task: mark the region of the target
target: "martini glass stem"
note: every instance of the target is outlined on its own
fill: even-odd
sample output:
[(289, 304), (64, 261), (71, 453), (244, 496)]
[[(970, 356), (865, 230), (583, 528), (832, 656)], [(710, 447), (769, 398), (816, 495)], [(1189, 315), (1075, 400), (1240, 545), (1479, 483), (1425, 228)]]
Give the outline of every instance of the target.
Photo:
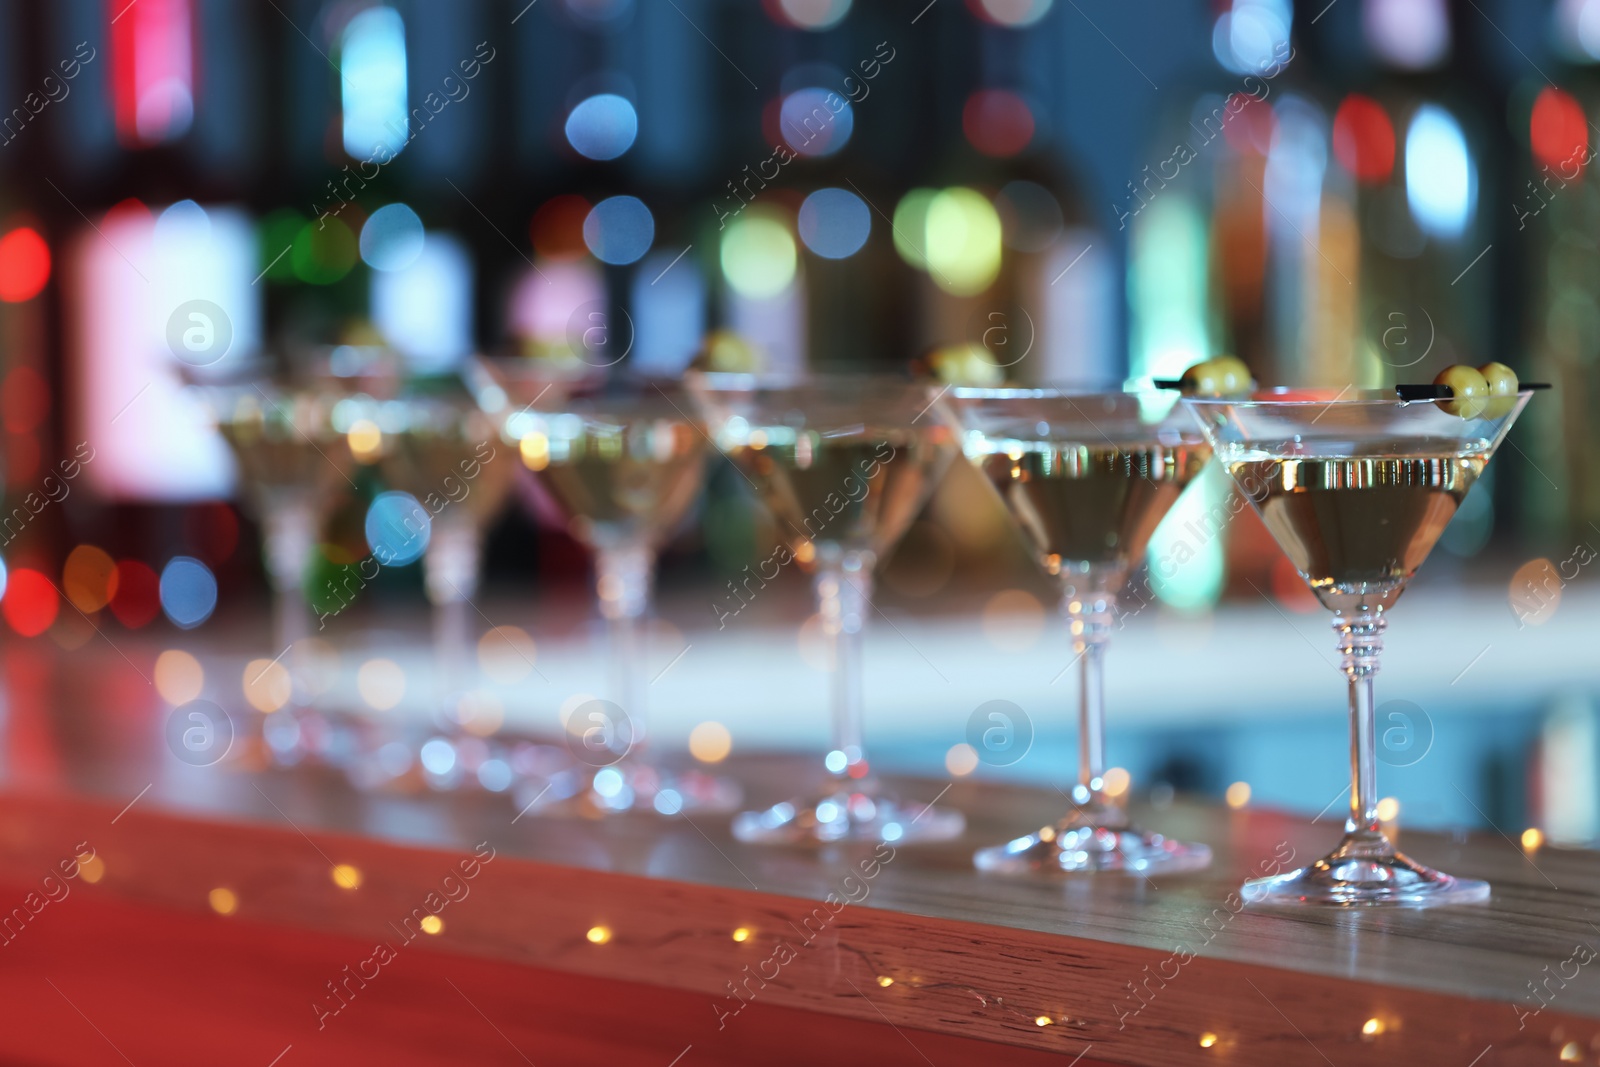
[[(292, 497), (270, 500), (262, 510), (265, 561), (273, 592), (274, 637), (277, 653), (280, 657), (312, 632), (312, 612), (304, 588), (310, 557), (316, 543), (317, 519), (314, 503)], [(292, 699), (298, 704), (308, 699), (295, 662), (296, 654), (290, 653), (285, 664), (291, 675)]]
[(1070, 590), (1063, 599), (1063, 610), (1070, 628), (1073, 650), (1079, 666), (1079, 764), (1078, 783), (1072, 798), (1081, 807), (1095, 813), (1115, 807), (1104, 792), (1104, 658), (1115, 616), (1115, 595), (1104, 591), (1085, 594)]
[(872, 590), (871, 560), (864, 553), (847, 551), (825, 556), (814, 581), (822, 628), (830, 643), (833, 749), (828, 758), (828, 768), (837, 778), (860, 778), (865, 771), (862, 633)]
[(1333, 624), (1341, 657), (1340, 669), (1348, 678), (1351, 731), (1351, 805), (1346, 827), (1347, 834), (1382, 835), (1377, 813), (1374, 676), (1378, 671), (1387, 622), (1380, 609), (1358, 607), (1349, 614), (1336, 614)]
[(648, 610), (656, 555), (650, 548), (638, 544), (600, 549), (596, 556), (597, 591), (602, 615), (607, 620), (612, 668), (613, 700), (625, 713), (631, 725), (631, 748), (636, 751), (644, 741), (646, 730), (645, 687), (640, 683), (644, 651), (642, 620)]
[(423, 560), (425, 589), (433, 610), (434, 649), (439, 675), (440, 714), (448, 716), (456, 699), (468, 686), (468, 666), (470, 662), (472, 597), (476, 594), (479, 573), (480, 551), (477, 523), (469, 515), (441, 513), (432, 524), (428, 546)]

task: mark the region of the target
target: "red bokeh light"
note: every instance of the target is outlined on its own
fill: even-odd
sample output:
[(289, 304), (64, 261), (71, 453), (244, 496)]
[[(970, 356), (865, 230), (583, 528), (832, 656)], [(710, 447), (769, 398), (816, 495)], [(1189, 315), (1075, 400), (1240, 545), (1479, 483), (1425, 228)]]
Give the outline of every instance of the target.
[(104, 217), (104, 222), (108, 227), (124, 222), (138, 222), (153, 223), (154, 217), (149, 208), (136, 198), (127, 198), (109, 208)]
[(18, 634), (28, 637), (36, 636), (47, 630), (56, 620), (59, 609), (59, 595), (55, 587), (42, 572), (25, 568), (19, 568), (11, 572), (0, 608), (7, 622)]
[(1335, 113), (1332, 135), (1334, 152), (1342, 166), (1361, 182), (1375, 183), (1387, 180), (1392, 172), (1396, 153), (1395, 131), (1390, 118), (1378, 102), (1361, 94), (1350, 94)]
[(1032, 141), (1035, 131), (1035, 122), (1029, 105), (1018, 94), (1005, 90), (991, 89), (974, 92), (965, 103), (962, 116), (963, 134), (979, 152), (992, 157), (1009, 157), (1021, 152)]
[(567, 194), (553, 197), (538, 208), (530, 222), (530, 235), (534, 249), (540, 256), (555, 259), (579, 256), (587, 252), (583, 236), (584, 222), (592, 206), (583, 196)]
[(1561, 89), (1551, 86), (1540, 92), (1533, 105), (1530, 122), (1530, 141), (1533, 154), (1538, 162), (1559, 170), (1561, 178), (1573, 179), (1586, 163), (1589, 143), (1588, 129), (1582, 107), (1576, 99)]
[(18, 227), (0, 238), (0, 300), (13, 303), (29, 300), (38, 295), (49, 279), (51, 264), (49, 249), (44, 240), (36, 231), (28, 227)]
[(116, 564), (115, 581), (116, 592), (110, 603), (110, 610), (120, 623), (131, 629), (137, 629), (151, 622), (159, 611), (159, 577), (151, 567), (139, 561), (123, 560)]

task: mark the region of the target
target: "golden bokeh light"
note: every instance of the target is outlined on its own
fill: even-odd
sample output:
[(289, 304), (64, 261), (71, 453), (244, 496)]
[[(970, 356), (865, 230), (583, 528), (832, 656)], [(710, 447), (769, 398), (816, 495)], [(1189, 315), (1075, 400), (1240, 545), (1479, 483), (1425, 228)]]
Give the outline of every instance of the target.
[(1249, 803), (1251, 796), (1251, 788), (1248, 783), (1240, 781), (1229, 785), (1225, 792), (1225, 801), (1230, 808), (1236, 809), (1242, 809)]
[(881, 987), (887, 988), (895, 984), (895, 980), (889, 976), (878, 976), (877, 981), (878, 985)]
[(1540, 829), (1531, 827), (1523, 831), (1520, 839), (1523, 848), (1530, 851), (1536, 850), (1541, 847), (1544, 842), (1544, 835)]
[(1034, 1019), (1035, 1025), (1042, 1028), (1050, 1025), (1054, 1022), (1048, 1015), (1039, 1015)]
[(154, 665), (154, 684), (162, 699), (175, 706), (186, 704), (199, 697), (204, 685), (204, 671), (202, 666), (192, 654), (180, 649), (168, 649), (159, 654)]
[(483, 634), (478, 641), (477, 652), (480, 668), (489, 679), (498, 684), (509, 685), (521, 682), (533, 672), (536, 659), (536, 644), (526, 631), (517, 626), (496, 626)]
[(947, 772), (954, 777), (962, 777), (971, 773), (978, 767), (979, 759), (976, 750), (969, 744), (962, 741), (950, 747), (946, 754), (944, 762)]
[(1385, 1024), (1378, 1018), (1374, 1017), (1366, 1020), (1362, 1027), (1362, 1034), (1368, 1036), (1374, 1036), (1381, 1035), (1386, 1029)]
[(1209, 1032), (1205, 1032), (1199, 1036), (1199, 1045), (1203, 1048), (1210, 1048), (1216, 1045), (1218, 1041), (1218, 1037), (1215, 1033)]
[(347, 433), (347, 442), (352, 455), (360, 462), (364, 464), (373, 462), (381, 455), (383, 443), (383, 434), (377, 424), (368, 419), (357, 419), (350, 427)]
[(422, 931), (430, 935), (437, 935), (443, 932), (444, 925), (441, 919), (435, 915), (428, 915), (423, 917), (419, 924)]
[(208, 892), (208, 903), (212, 910), (220, 915), (231, 915), (237, 910), (238, 900), (236, 893), (230, 889), (222, 887), (217, 887)]
[(1120, 797), (1127, 793), (1131, 783), (1131, 775), (1126, 769), (1119, 767), (1111, 767), (1102, 776), (1104, 793), (1112, 797)]
[(357, 673), (357, 689), (363, 701), (376, 710), (390, 710), (400, 703), (406, 691), (406, 678), (404, 670), (394, 661), (381, 657), (368, 660), (362, 664)]
[(742, 943), (748, 941), (753, 932), (747, 927), (738, 927), (732, 933), (732, 940), (738, 943)]
[(331, 871), (331, 877), (334, 884), (343, 889), (352, 890), (359, 888), (363, 881), (363, 875), (360, 869), (352, 865), (346, 864), (340, 864), (333, 867)]
[(288, 669), (280, 662), (264, 659), (257, 659), (249, 662), (244, 669), (242, 677), (243, 694), (250, 705), (257, 710), (264, 713), (274, 712), (288, 703), (292, 693), (292, 681)]
[(1399, 801), (1393, 797), (1384, 797), (1378, 803), (1375, 810), (1378, 820), (1385, 822), (1392, 822), (1398, 818), (1401, 809)]
[(98, 611), (107, 606), (118, 590), (118, 577), (115, 561), (103, 550), (95, 546), (86, 544), (75, 547), (68, 556), (64, 564), (62, 585), (65, 596), (79, 610), (87, 614)]
[(1560, 604), (1564, 584), (1555, 566), (1549, 559), (1540, 557), (1530, 560), (1515, 571), (1509, 583), (1508, 598), (1510, 609), (1519, 622), (1526, 625), (1542, 625), (1554, 615)]
[(106, 873), (106, 866), (103, 860), (97, 855), (90, 855), (87, 859), (79, 858), (79, 877), (88, 884), (99, 883)]
[(548, 436), (541, 432), (533, 431), (521, 438), (519, 450), (524, 466), (533, 471), (543, 471), (549, 464), (550, 454)]
[(612, 932), (609, 927), (598, 925), (589, 929), (586, 933), (586, 938), (590, 943), (598, 945), (603, 945), (609, 942), (612, 938)]
[(718, 763), (729, 755), (732, 744), (731, 733), (722, 723), (707, 720), (694, 727), (689, 736), (689, 749), (692, 756), (703, 763)]

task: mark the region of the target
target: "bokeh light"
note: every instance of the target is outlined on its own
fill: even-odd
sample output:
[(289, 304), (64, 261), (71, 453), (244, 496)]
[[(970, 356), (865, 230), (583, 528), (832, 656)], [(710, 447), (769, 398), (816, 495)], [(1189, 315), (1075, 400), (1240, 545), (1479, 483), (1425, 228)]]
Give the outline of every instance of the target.
[(714, 721), (706, 721), (696, 725), (690, 733), (689, 742), (689, 749), (694, 758), (704, 763), (719, 763), (729, 755), (732, 745), (731, 733), (722, 723)]
[(960, 742), (948, 749), (945, 756), (944, 763), (947, 772), (954, 777), (962, 777), (971, 773), (977, 768), (979, 761), (976, 749), (964, 742)]
[(386, 566), (404, 566), (421, 558), (431, 538), (431, 516), (413, 495), (399, 491), (389, 491), (380, 494), (373, 500), (366, 513), (364, 530), (367, 542), (379, 563)]
[(578, 153), (590, 159), (604, 161), (620, 157), (634, 144), (638, 130), (638, 118), (633, 104), (625, 97), (612, 93), (601, 93), (587, 98), (575, 106), (568, 116), (565, 126), (566, 139)]
[(584, 242), (597, 259), (612, 265), (625, 265), (635, 262), (648, 252), (654, 240), (655, 226), (653, 215), (642, 201), (633, 196), (615, 196), (598, 202), (586, 216), (583, 227)]
[(1586, 163), (1589, 143), (1589, 132), (1582, 106), (1571, 94), (1549, 85), (1536, 98), (1530, 115), (1530, 143), (1535, 159), (1546, 166), (1558, 169), (1558, 177), (1566, 181), (1576, 177)]
[(1021, 28), (1033, 25), (1045, 16), (1052, 7), (1053, 0), (969, 0), (969, 5), (976, 14), (998, 25), (1010, 28)]
[(853, 133), (853, 109), (847, 99), (838, 93), (821, 87), (810, 86), (797, 89), (784, 97), (779, 110), (780, 132), (786, 143), (801, 155), (815, 157), (829, 156), (843, 148)]
[(1360, 181), (1368, 184), (1386, 181), (1392, 172), (1396, 153), (1396, 141), (1394, 127), (1384, 108), (1372, 98), (1359, 94), (1350, 94), (1340, 105), (1335, 114), (1332, 132), (1334, 153), (1342, 166)]
[(826, 258), (842, 259), (854, 254), (865, 244), (871, 230), (871, 213), (867, 204), (856, 194), (845, 189), (829, 187), (816, 190), (805, 198), (798, 213), (797, 228), (801, 239), (811, 251)]
[(238, 902), (237, 894), (233, 890), (223, 887), (218, 887), (210, 890), (208, 894), (208, 903), (212, 910), (218, 914), (225, 916), (233, 914), (237, 910)]
[(983, 89), (971, 94), (963, 107), (962, 127), (967, 140), (980, 152), (988, 156), (1002, 158), (1016, 155), (1029, 145), (1035, 132), (1035, 121), (1029, 105), (1016, 93), (1001, 89)]
[(754, 299), (766, 299), (777, 296), (789, 287), (795, 277), (797, 261), (796, 242), (785, 223), (773, 215), (751, 209), (729, 224), (723, 234), (720, 257), (723, 273), (729, 285), (741, 295)]
[(290, 673), (281, 661), (263, 659), (249, 661), (243, 671), (241, 681), (242, 692), (247, 702), (258, 711), (265, 713), (275, 712), (289, 702), (292, 694), (292, 679)]
[(496, 626), (483, 634), (478, 641), (477, 652), (480, 667), (485, 675), (494, 682), (507, 685), (521, 682), (533, 672), (536, 659), (536, 644), (524, 629), (514, 626)]
[(115, 589), (110, 604), (111, 613), (125, 627), (137, 629), (151, 622), (160, 611), (159, 579), (153, 568), (143, 562), (134, 560), (122, 560), (117, 563)]
[(59, 597), (56, 589), (45, 574), (30, 568), (16, 568), (10, 574), (0, 608), (8, 625), (21, 636), (33, 637), (47, 630), (56, 620), (59, 610)]
[(966, 187), (953, 187), (938, 192), (927, 208), (925, 250), (929, 272), (936, 285), (954, 295), (965, 296), (975, 295), (987, 289), (998, 275), (1002, 259), (1001, 222), (993, 204), (979, 192)]
[(318, 221), (306, 223), (295, 237), (288, 258), (295, 277), (308, 284), (327, 285), (339, 281), (348, 273), (357, 261), (359, 251), (357, 238), (342, 220), (334, 217), (326, 217)]
[(383, 433), (378, 424), (370, 419), (362, 418), (354, 421), (346, 432), (346, 441), (353, 457), (360, 463), (369, 464), (376, 461), (382, 455)]
[(1363, 26), (1369, 47), (1382, 59), (1398, 67), (1415, 70), (1431, 68), (1445, 59), (1451, 46), (1450, 16), (1445, 0), (1365, 0), (1362, 6)]
[(1292, 19), (1290, 0), (1233, 0), (1231, 7), (1220, 15), (1214, 25), (1212, 37), (1212, 50), (1219, 63), (1234, 73), (1261, 75), (1286, 57)]
[(330, 877), (334, 884), (340, 888), (347, 890), (354, 890), (360, 887), (363, 881), (363, 875), (360, 869), (350, 864), (337, 864), (330, 870)]
[(1225, 801), (1230, 808), (1241, 809), (1248, 805), (1251, 797), (1251, 788), (1248, 783), (1240, 781), (1230, 784), (1225, 791)]
[(38, 295), (48, 282), (51, 266), (51, 258), (47, 244), (37, 231), (28, 227), (19, 227), (0, 237), (0, 301), (14, 303), (28, 300)]
[(826, 30), (838, 24), (849, 12), (852, 6), (852, 0), (777, 0), (777, 9), (788, 23), (797, 28), (815, 31)]
[(1476, 203), (1477, 183), (1476, 171), (1461, 125), (1450, 112), (1435, 104), (1425, 104), (1416, 111), (1407, 130), (1405, 149), (1406, 198), (1420, 228), (1431, 236), (1454, 240), (1463, 234)]
[(204, 670), (198, 659), (189, 652), (179, 649), (168, 649), (159, 654), (154, 664), (154, 684), (162, 699), (174, 706), (180, 706), (198, 698), (204, 688)]
[(421, 219), (412, 208), (402, 203), (392, 203), (379, 208), (367, 220), (360, 231), (359, 248), (361, 259), (375, 269), (385, 271), (400, 271), (412, 265), (422, 253), (425, 241), (425, 232)]
[(161, 573), (159, 591), (162, 610), (173, 623), (183, 629), (193, 629), (210, 617), (216, 606), (218, 589), (214, 575), (206, 565), (193, 557), (179, 556), (169, 561)]
[(927, 270), (926, 243), (926, 227), (928, 212), (937, 194), (937, 190), (926, 188), (913, 188), (906, 193), (897, 204), (893, 215), (892, 230), (896, 250), (905, 262), (918, 269)]
[(373, 658), (363, 663), (357, 673), (357, 689), (363, 701), (376, 710), (390, 710), (400, 703), (406, 691), (406, 678), (404, 670), (394, 661), (384, 658)]
[(62, 589), (67, 599), (80, 611), (89, 614), (100, 610), (108, 605), (117, 591), (117, 575), (115, 562), (109, 554), (95, 546), (86, 544), (75, 547), (68, 556), (63, 567)]

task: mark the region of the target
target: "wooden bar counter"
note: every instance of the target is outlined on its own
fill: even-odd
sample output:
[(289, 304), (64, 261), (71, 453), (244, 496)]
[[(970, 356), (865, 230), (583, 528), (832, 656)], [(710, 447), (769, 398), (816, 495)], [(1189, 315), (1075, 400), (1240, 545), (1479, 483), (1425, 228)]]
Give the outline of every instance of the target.
[[(0, 1029), (0, 1062), (35, 1064), (569, 1063), (714, 1064), (753, 1063), (1448, 1064), (1593, 1063), (1600, 1054), (1600, 981), (1588, 965), (1600, 943), (1600, 858), (1588, 851), (1523, 848), (1494, 832), (1455, 839), (1404, 831), (1400, 844), (1422, 861), (1493, 883), (1488, 904), (1426, 911), (1268, 913), (1241, 907), (1235, 891), (1244, 877), (1315, 858), (1338, 836), (1338, 806), (1318, 823), (1270, 812), (1175, 805), (1138, 813), (1149, 824), (1216, 849), (1210, 871), (1158, 880), (1112, 877), (1035, 881), (981, 875), (970, 866), (971, 849), (1055, 817), (1066, 802), (1057, 794), (956, 781), (942, 799), (970, 813), (967, 836), (945, 846), (771, 850), (738, 845), (719, 817), (596, 822), (520, 817), (504, 795), (359, 795), (329, 770), (180, 766), (108, 713), (68, 745), (74, 759), (46, 774), (11, 774), (0, 802), (0, 900), (5, 912), (0, 988), (11, 1022)], [(754, 757), (728, 764), (758, 802), (779, 799), (806, 779), (805, 762)], [(907, 795), (933, 796), (946, 782), (902, 782)]]

